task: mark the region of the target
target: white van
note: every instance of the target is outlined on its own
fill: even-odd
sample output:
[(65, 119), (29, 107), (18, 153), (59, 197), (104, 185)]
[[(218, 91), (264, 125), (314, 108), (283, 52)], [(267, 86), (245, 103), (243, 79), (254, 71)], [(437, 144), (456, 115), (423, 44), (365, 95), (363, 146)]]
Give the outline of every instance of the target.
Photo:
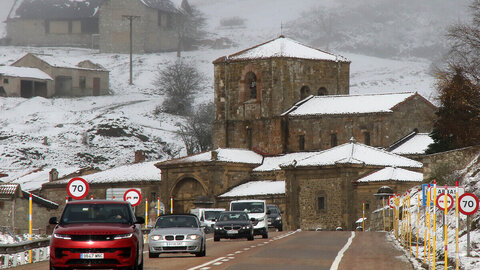
[(230, 201), (230, 211), (244, 211), (248, 214), (249, 218), (253, 218), (256, 220), (253, 222), (254, 228), (254, 235), (262, 235), (262, 238), (268, 238), (268, 221), (267, 214), (268, 211), (265, 200), (239, 200), (235, 201)]
[(201, 226), (205, 228), (205, 233), (213, 232), (213, 226), (218, 218), (219, 214), (227, 209), (223, 208), (196, 208), (190, 210), (190, 213), (196, 215), (200, 221), (201, 222)]

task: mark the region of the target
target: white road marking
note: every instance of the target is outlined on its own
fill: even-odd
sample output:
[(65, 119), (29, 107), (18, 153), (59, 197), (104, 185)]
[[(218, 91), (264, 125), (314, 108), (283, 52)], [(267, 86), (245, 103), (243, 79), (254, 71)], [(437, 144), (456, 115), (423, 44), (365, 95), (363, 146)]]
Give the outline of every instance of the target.
[(225, 258), (226, 257), (220, 257), (218, 258), (213, 260), (205, 263), (201, 265), (190, 268), (187, 270), (192, 270), (201, 269), (203, 267), (207, 266), (211, 264), (213, 264)]
[(331, 270), (337, 270), (340, 262), (346, 250), (348, 249), (352, 242), (354, 237), (355, 237), (355, 232), (352, 231), (351, 233), (352, 233), (344, 247), (340, 250), (335, 259), (330, 269)]

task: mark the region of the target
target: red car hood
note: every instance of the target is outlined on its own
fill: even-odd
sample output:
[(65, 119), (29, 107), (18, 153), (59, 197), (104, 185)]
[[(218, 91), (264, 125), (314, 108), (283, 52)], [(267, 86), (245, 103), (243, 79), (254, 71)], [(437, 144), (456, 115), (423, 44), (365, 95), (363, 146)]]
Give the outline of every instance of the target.
[(88, 224), (75, 224), (59, 225), (56, 227), (54, 232), (59, 234), (78, 235), (95, 235), (116, 234), (120, 234), (133, 233), (134, 229), (133, 225), (126, 224), (110, 223), (99, 223), (97, 224), (93, 223)]

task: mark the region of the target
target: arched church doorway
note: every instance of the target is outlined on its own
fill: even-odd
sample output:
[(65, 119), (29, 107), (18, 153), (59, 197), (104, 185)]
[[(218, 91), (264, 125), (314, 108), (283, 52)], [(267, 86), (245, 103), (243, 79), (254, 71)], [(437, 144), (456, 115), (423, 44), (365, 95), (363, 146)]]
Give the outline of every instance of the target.
[(189, 178), (184, 178), (177, 182), (177, 183), (173, 189), (171, 195), (173, 198), (173, 209), (174, 213), (189, 213), (190, 209), (195, 208), (199, 198), (203, 198), (202, 201), (206, 198), (208, 198), (207, 193), (202, 184), (198, 180), (194, 178), (188, 177)]

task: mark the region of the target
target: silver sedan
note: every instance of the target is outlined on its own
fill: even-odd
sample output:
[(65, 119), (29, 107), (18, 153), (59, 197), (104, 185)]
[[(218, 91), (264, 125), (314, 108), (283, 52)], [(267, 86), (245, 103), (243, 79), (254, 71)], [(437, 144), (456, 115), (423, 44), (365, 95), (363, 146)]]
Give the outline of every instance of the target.
[(170, 214), (161, 216), (157, 219), (154, 230), (153, 228), (148, 236), (149, 252), (149, 257), (152, 258), (158, 257), (162, 253), (188, 253), (195, 254), (197, 257), (206, 256), (206, 243), (205, 234), (196, 215), (186, 214)]

